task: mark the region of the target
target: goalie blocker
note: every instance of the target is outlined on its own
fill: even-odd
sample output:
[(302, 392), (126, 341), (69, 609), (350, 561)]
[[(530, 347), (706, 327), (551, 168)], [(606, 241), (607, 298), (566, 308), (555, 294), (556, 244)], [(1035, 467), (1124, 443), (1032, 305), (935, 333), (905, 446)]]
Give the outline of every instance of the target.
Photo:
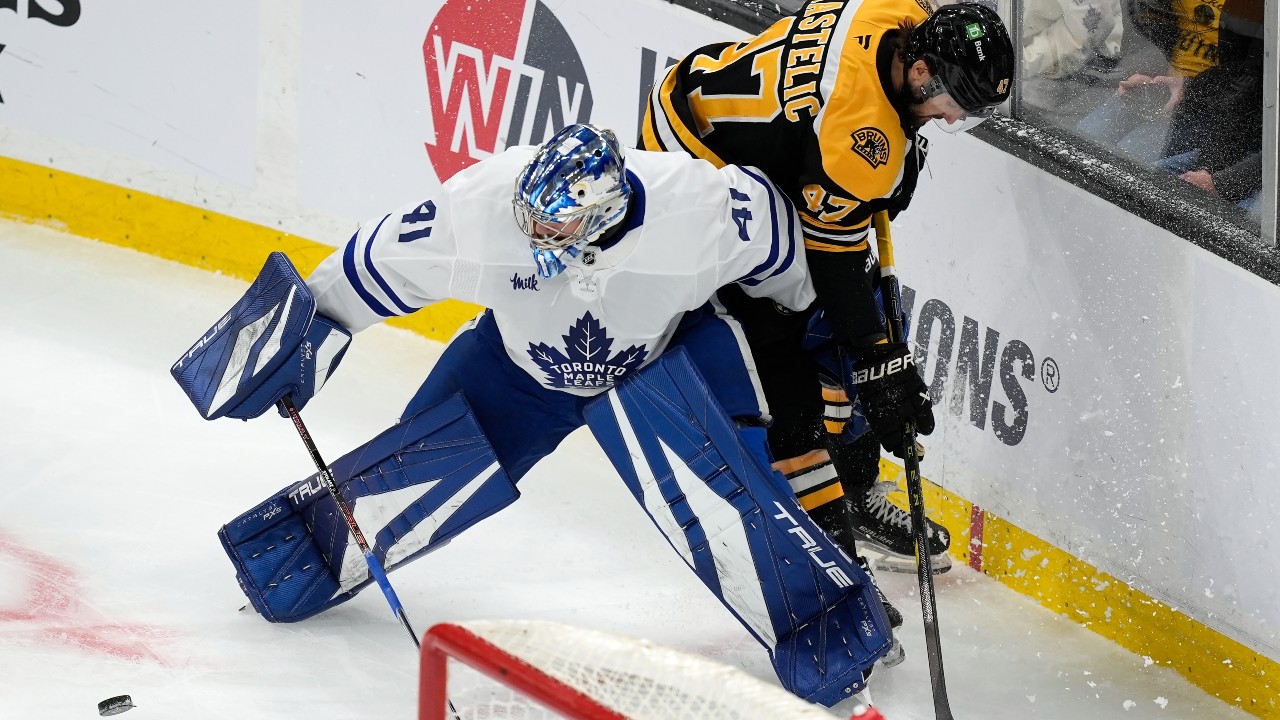
[(171, 368), (172, 375), (204, 419), (213, 420), (224, 416), (247, 420), (260, 416), (289, 394), (299, 410), (319, 391), (333, 370), (339, 365), (351, 339), (350, 333), (332, 320), (316, 313), (316, 300), (285, 254), (273, 251), (245, 295), (198, 340)]

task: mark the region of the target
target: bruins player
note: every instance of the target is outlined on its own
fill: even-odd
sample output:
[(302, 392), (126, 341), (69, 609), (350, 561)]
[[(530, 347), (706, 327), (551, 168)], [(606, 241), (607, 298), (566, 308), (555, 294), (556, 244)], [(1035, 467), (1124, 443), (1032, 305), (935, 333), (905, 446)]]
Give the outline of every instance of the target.
[[(894, 484), (878, 482), (880, 445), (900, 456), (903, 423), (910, 420), (923, 435), (935, 426), (928, 390), (911, 363), (906, 343), (888, 343), (874, 288), (878, 267), (867, 242), (873, 213), (883, 209), (895, 215), (908, 205), (926, 154), (926, 141), (916, 130), (932, 119), (953, 133), (976, 125), (1009, 96), (1013, 73), (1013, 49), (1003, 23), (993, 11), (972, 3), (949, 5), (932, 12), (921, 0), (870, 0), (843, 2), (811, 1), (748, 41), (703, 46), (671, 67), (651, 92), (639, 142), (645, 149), (681, 151), (723, 167), (727, 163), (757, 166), (795, 202), (803, 225), (806, 253), (820, 307), (841, 350), (868, 379), (844, 392), (849, 383), (820, 382), (817, 363), (799, 351), (809, 317), (805, 314), (786, 314), (731, 287), (720, 294), (728, 309), (741, 319), (756, 360), (774, 422), (769, 430), (771, 448), (806, 510), (855, 557), (854, 539), (881, 557), (878, 567), (909, 572), (915, 568), (910, 516), (885, 498)], [(930, 521), (930, 550), (936, 572), (950, 568), (947, 531)]]

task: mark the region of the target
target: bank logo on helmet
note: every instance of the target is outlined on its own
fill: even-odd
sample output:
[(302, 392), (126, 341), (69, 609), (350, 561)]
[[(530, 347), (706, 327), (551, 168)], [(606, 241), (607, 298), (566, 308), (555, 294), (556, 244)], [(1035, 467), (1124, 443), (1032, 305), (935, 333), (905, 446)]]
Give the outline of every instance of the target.
[(570, 36), (546, 4), (538, 0), (447, 0), (437, 13), (425, 37), (422, 48), (428, 91), (431, 126), (424, 146), (441, 183), (480, 160), (514, 145), (541, 143), (567, 124), (590, 121), (593, 99), (584, 64)]

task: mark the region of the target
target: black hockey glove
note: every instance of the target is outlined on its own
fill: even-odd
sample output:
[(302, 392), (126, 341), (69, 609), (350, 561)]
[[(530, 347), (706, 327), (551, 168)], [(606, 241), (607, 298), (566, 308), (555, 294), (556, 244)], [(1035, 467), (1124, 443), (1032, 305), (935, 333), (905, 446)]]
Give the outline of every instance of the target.
[(935, 423), (929, 391), (916, 369), (911, 351), (905, 343), (887, 343), (857, 347), (854, 351), (855, 366), (851, 375), (865, 416), (872, 432), (887, 451), (901, 458), (904, 450), (904, 424), (911, 420), (918, 434), (927, 435), (933, 431)]

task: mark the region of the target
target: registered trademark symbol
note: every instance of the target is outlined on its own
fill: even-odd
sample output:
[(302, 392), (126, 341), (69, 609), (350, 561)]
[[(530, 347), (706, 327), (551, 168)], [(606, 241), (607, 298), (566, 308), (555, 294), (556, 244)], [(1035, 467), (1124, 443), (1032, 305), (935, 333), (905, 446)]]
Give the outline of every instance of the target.
[(1041, 370), (1042, 382), (1046, 390), (1051, 393), (1056, 392), (1059, 387), (1060, 381), (1059, 369), (1056, 363), (1052, 358), (1046, 357), (1042, 363)]

